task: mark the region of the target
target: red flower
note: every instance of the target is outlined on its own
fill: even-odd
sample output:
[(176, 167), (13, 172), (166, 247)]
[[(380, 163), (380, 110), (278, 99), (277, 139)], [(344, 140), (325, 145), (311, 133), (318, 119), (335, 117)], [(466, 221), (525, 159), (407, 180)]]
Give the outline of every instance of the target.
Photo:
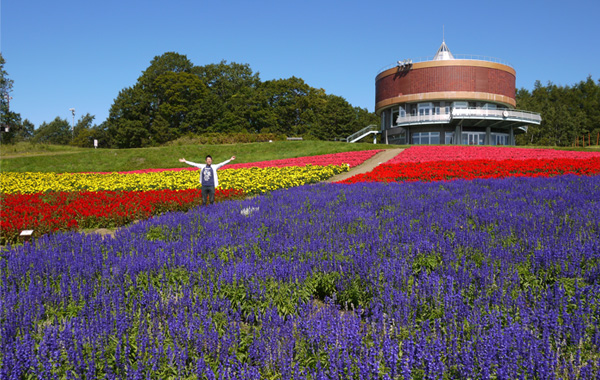
[[(55, 231), (83, 228), (115, 227), (124, 225), (138, 219), (146, 219), (154, 215), (169, 211), (184, 211), (200, 204), (201, 200), (201, 190), (197, 189), (182, 190), (122, 191), (74, 192), (62, 192), (27, 194), (0, 194), (2, 209), (0, 216), (0, 241), (3, 243), (16, 241), (22, 230), (33, 229), (36, 236)], [(216, 201), (243, 197), (243, 191), (231, 189), (223, 190), (217, 189), (215, 195)]]

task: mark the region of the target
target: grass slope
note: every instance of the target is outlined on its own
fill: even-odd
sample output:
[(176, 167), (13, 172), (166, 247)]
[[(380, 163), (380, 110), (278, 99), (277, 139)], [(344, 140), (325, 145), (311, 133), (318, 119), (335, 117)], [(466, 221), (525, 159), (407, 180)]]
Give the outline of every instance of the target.
[(91, 149), (50, 146), (45, 149), (31, 145), (28, 151), (25, 146), (15, 147), (12, 151), (3, 147), (0, 156), (0, 171), (9, 172), (60, 172), (117, 171), (126, 171), (155, 168), (173, 168), (184, 167), (177, 159), (182, 158), (195, 162), (204, 162), (205, 156), (209, 153), (217, 163), (236, 155), (236, 163), (252, 162), (364, 150), (378, 149), (397, 148), (397, 145), (376, 145), (365, 143), (352, 144), (340, 142), (310, 141), (277, 141), (270, 143), (257, 143), (222, 145), (194, 145), (166, 146), (151, 148), (127, 149)]

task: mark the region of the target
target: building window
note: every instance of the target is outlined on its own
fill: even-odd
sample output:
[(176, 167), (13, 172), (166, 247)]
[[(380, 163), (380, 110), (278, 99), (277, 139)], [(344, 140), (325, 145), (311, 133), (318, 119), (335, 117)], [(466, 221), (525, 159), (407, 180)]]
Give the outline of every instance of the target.
[(454, 144), (454, 132), (445, 132), (445, 144), (450, 145)]
[(486, 133), (484, 132), (463, 132), (462, 135), (462, 144), (465, 145), (484, 145), (485, 141), (485, 137)]
[(468, 108), (468, 102), (464, 101), (455, 101), (457, 102), (453, 102), (453, 108), (461, 109), (465, 109)]
[(491, 133), (491, 145), (509, 145), (509, 135), (504, 133)]
[(419, 103), (418, 106), (418, 110), (419, 116), (431, 115), (433, 112), (433, 103), (429, 102), (427, 103)]
[(440, 132), (420, 132), (418, 133), (413, 133), (412, 137), (413, 143), (413, 144), (417, 145), (421, 145), (440, 144)]
[(397, 120), (399, 113), (398, 109), (392, 109), (391, 112), (391, 123), (392, 127), (397, 126)]

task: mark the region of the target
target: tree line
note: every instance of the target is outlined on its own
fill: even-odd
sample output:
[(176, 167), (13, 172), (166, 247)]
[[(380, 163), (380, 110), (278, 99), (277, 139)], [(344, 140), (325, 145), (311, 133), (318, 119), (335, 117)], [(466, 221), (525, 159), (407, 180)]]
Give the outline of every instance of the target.
[[(68, 120), (58, 117), (35, 128), (33, 124), (9, 109), (10, 95), (13, 84), (4, 70), (4, 60), (0, 53), (0, 120), (2, 124), (1, 141), (5, 143), (28, 140), (37, 143), (68, 144), (91, 148), (96, 139), (102, 147), (127, 148), (155, 146), (186, 137), (197, 140), (200, 136), (211, 136), (211, 141), (238, 139), (243, 142), (299, 136), (308, 139), (334, 140), (341, 139), (370, 124), (379, 124), (379, 117), (363, 108), (354, 107), (342, 97), (328, 94), (323, 90), (311, 87), (298, 77), (264, 81), (246, 64), (221, 62), (197, 67), (185, 55), (169, 52), (155, 57), (134, 84), (121, 90), (110, 108), (108, 118), (100, 124), (95, 124), (95, 115), (83, 114), (72, 129)], [(558, 86), (550, 82), (544, 86), (537, 80), (532, 91), (522, 88), (516, 91), (517, 108), (541, 113), (542, 124), (529, 126), (527, 133), (516, 136), (517, 145), (566, 146), (596, 145), (600, 132), (600, 81), (596, 82), (590, 77), (572, 86)]]
[(533, 90), (519, 89), (516, 94), (517, 108), (540, 113), (542, 118), (541, 124), (529, 126), (527, 133), (516, 136), (517, 145), (527, 145), (558, 146), (563, 147), (597, 145), (600, 134), (600, 79), (597, 83), (590, 77), (572, 86), (559, 86), (550, 82), (544, 86), (537, 80)]
[(15, 128), (14, 138), (29, 138), (35, 142), (92, 146), (94, 140), (99, 140), (102, 147), (131, 148), (157, 146), (183, 137), (221, 134), (245, 136), (249, 135), (276, 136), (297, 136), (306, 139), (334, 140), (341, 139), (370, 124), (378, 123), (378, 117), (365, 109), (353, 106), (340, 96), (326, 94), (324, 90), (311, 87), (301, 79), (295, 77), (264, 81), (246, 64), (221, 62), (197, 67), (185, 55), (169, 52), (153, 59), (134, 85), (121, 90), (111, 106), (107, 120), (98, 125), (93, 124), (94, 116), (89, 114), (82, 116), (71, 131), (68, 120), (58, 117), (50, 123), (44, 123), (31, 133), (23, 128)]

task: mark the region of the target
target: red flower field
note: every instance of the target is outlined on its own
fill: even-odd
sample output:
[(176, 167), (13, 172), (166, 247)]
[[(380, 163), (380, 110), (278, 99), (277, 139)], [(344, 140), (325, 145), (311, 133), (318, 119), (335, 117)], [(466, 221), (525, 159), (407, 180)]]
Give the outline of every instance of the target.
[(600, 152), (589, 152), (569, 151), (549, 149), (536, 149), (522, 148), (500, 147), (466, 146), (412, 146), (404, 151), (386, 164), (414, 162), (481, 160), (494, 160), (492, 161), (505, 160), (554, 159), (586, 159), (595, 157), (600, 158)]
[[(123, 191), (74, 192), (63, 192), (24, 194), (0, 194), (0, 199), (2, 206), (2, 215), (0, 219), (0, 242), (15, 241), (22, 230), (31, 228), (37, 236), (56, 231), (63, 231), (84, 228), (114, 227), (121, 226), (136, 220), (142, 220), (167, 211), (183, 211), (199, 205), (201, 201), (201, 189), (196, 189), (183, 190)], [(239, 190), (225, 190), (217, 189), (215, 196), (217, 202), (227, 199), (238, 199), (243, 197), (243, 192)]]

